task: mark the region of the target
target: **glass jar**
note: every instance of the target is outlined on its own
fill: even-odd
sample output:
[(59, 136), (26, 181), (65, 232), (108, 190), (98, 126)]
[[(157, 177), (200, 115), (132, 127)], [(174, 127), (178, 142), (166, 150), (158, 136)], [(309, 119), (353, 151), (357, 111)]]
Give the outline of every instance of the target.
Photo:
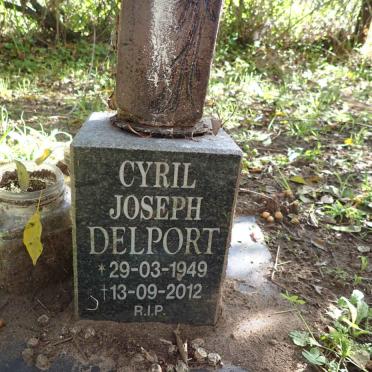
[[(16, 188), (16, 175), (15, 164), (10, 163), (0, 166), (0, 287), (12, 293), (22, 294), (45, 287), (50, 283), (64, 280), (72, 271), (72, 240), (70, 210), (70, 189), (65, 185), (63, 173), (54, 165), (44, 164), (38, 166), (33, 163), (25, 163), (32, 183), (38, 184), (37, 191), (22, 191)], [(37, 262), (36, 266), (34, 266), (23, 242), (23, 232), (29, 219), (35, 212), (39, 203), (42, 228), (42, 237), (43, 251)]]

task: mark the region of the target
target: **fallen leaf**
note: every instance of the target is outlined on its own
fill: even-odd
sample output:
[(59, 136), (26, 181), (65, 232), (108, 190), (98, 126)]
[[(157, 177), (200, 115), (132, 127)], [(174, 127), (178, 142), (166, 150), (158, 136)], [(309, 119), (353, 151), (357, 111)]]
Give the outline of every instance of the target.
[(41, 241), (42, 227), (40, 219), (40, 213), (38, 208), (37, 211), (31, 216), (26, 225), (23, 235), (23, 241), (30, 256), (32, 260), (34, 267), (43, 251), (43, 246)]
[(328, 261), (325, 260), (325, 261), (316, 262), (314, 265), (314, 266), (321, 267), (326, 266), (328, 265)]
[(332, 229), (336, 231), (342, 232), (357, 233), (361, 232), (361, 226), (330, 226), (331, 228)]
[(319, 227), (318, 219), (317, 218), (315, 214), (315, 212), (311, 211), (309, 213), (309, 220), (311, 220), (307, 223), (310, 223), (308, 224), (315, 227)]
[(315, 196), (316, 194), (317, 188), (316, 188), (312, 186), (307, 185), (303, 185), (297, 189), (297, 194), (302, 195), (312, 194), (312, 196)]
[(311, 243), (316, 247), (322, 250), (327, 252), (326, 246), (324, 241), (318, 238), (313, 238), (312, 240), (311, 238)]
[(304, 203), (306, 204), (307, 203), (312, 203), (313, 201), (309, 198), (307, 198), (307, 197), (303, 195), (299, 195), (299, 199)]
[(332, 185), (327, 185), (323, 187), (321, 191), (325, 193), (327, 193), (331, 194), (336, 197), (340, 197), (340, 190), (336, 187)]
[(0, 329), (4, 327), (6, 326), (4, 325), (6, 325), (4, 320), (2, 319), (0, 319)]
[(222, 126), (222, 122), (218, 119), (213, 118), (211, 119), (212, 127), (212, 132), (215, 136), (217, 135), (219, 131)]
[(369, 253), (371, 251), (371, 247), (367, 246), (357, 246), (357, 250), (362, 253)]
[(301, 176), (292, 176), (289, 180), (292, 182), (299, 184), (304, 184), (305, 186), (306, 182), (305, 179)]
[(257, 174), (262, 173), (263, 169), (262, 168), (254, 167), (253, 168), (249, 168), (249, 172), (255, 174)]
[(330, 195), (323, 195), (318, 203), (321, 204), (333, 204), (334, 202), (334, 198)]
[(35, 162), (37, 165), (41, 165), (52, 153), (52, 150), (48, 149), (45, 149), (41, 156), (36, 159)]
[(310, 185), (313, 184), (319, 183), (321, 179), (320, 177), (315, 175), (316, 176), (312, 176), (308, 177), (305, 179), (306, 183)]
[(312, 285), (312, 286), (316, 292), (320, 295), (322, 295), (322, 293), (323, 287), (315, 285)]
[(369, 221), (365, 221), (365, 225), (368, 227), (372, 228), (372, 220), (371, 222)]

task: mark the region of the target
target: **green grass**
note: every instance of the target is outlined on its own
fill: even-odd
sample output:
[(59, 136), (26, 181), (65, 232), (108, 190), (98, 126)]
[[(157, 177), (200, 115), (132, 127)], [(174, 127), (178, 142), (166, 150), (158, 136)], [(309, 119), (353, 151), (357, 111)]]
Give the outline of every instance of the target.
[[(305, 195), (301, 199), (305, 209), (313, 207), (326, 192), (323, 187), (330, 186), (341, 195), (334, 195), (334, 203), (325, 207), (316, 205), (316, 209), (321, 216), (326, 212), (334, 217), (340, 223), (357, 223), (362, 225), (370, 219), (370, 202), (365, 202), (366, 188), (370, 190), (371, 179), (368, 175), (368, 148), (371, 144), (372, 99), (371, 94), (372, 71), (369, 65), (354, 53), (341, 58), (316, 46), (281, 50), (277, 48), (253, 47), (237, 50), (235, 46), (225, 46), (217, 51), (205, 111), (207, 115), (219, 116), (225, 127), (244, 151), (244, 173), (249, 177), (251, 169), (260, 169), (273, 181), (272, 186), (287, 183), (291, 176), (301, 175), (303, 167), (321, 179), (321, 185), (312, 197)], [(74, 133), (92, 111), (107, 110), (107, 101), (113, 90), (114, 85), (115, 55), (106, 45), (98, 44), (94, 46), (86, 42), (43, 48), (27, 43), (4, 43), (4, 52), (0, 57), (0, 77), (1, 121), (2, 134), (10, 126), (27, 127), (39, 129), (41, 124), (49, 134), (54, 127)], [(349, 177), (352, 181), (348, 188), (353, 190), (353, 195), (342, 195), (342, 180)], [(289, 185), (294, 190), (300, 185)]]

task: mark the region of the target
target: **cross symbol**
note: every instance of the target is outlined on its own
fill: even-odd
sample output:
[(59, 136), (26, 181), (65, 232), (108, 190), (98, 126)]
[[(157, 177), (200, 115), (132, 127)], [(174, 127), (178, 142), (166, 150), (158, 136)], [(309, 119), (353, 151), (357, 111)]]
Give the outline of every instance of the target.
[(106, 301), (106, 293), (108, 290), (105, 285), (104, 283), (101, 289), (101, 290), (103, 293), (103, 300)]

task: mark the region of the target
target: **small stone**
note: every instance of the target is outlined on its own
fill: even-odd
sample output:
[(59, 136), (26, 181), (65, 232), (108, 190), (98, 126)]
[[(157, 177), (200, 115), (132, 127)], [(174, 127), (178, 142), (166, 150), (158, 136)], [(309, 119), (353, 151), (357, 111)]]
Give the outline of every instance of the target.
[(278, 341), (274, 339), (270, 339), (272, 340), (269, 340), (269, 344), (273, 346), (276, 346), (278, 343)]
[(187, 365), (182, 361), (178, 361), (176, 366), (175, 367), (175, 371), (178, 372), (189, 372), (189, 369)]
[(87, 327), (84, 334), (84, 337), (86, 340), (91, 338), (95, 336), (96, 334), (95, 329), (92, 327)]
[(0, 319), (0, 329), (4, 327), (5, 327), (6, 324), (4, 320), (2, 319)]
[(178, 350), (177, 346), (172, 344), (172, 345), (169, 346), (168, 350), (168, 354), (171, 356), (175, 355), (176, 353), (177, 355)]
[(209, 353), (207, 357), (208, 357), (208, 361), (209, 365), (214, 366), (216, 366), (221, 363), (221, 358), (219, 354), (215, 353)]
[(26, 349), (22, 351), (22, 357), (25, 363), (29, 366), (31, 366), (33, 364), (33, 360), (34, 354), (32, 349), (28, 348), (26, 348)]
[(39, 339), (35, 338), (30, 338), (27, 343), (27, 346), (30, 348), (34, 348), (38, 346), (39, 344)]
[(40, 336), (40, 337), (42, 340), (46, 340), (48, 336), (46, 332), (43, 332)]
[(275, 220), (280, 221), (284, 220), (283, 219), (283, 215), (280, 211), (276, 211), (274, 215), (275, 219)]
[(153, 364), (150, 369), (149, 372), (162, 372), (162, 369), (160, 365), (158, 364)]
[(197, 339), (192, 340), (190, 344), (193, 349), (198, 349), (196, 348), (202, 347), (206, 344), (205, 343), (204, 339), (200, 338), (195, 338)]
[(42, 326), (46, 326), (49, 322), (50, 319), (49, 318), (46, 314), (44, 314), (40, 316), (37, 320), (38, 323)]
[(270, 216), (267, 217), (266, 220), (268, 223), (273, 223), (274, 221), (274, 217), (270, 215)]
[(61, 335), (63, 336), (67, 336), (69, 334), (69, 330), (67, 326), (63, 326), (61, 329)]
[(195, 360), (200, 363), (204, 361), (205, 361), (206, 357), (207, 359), (208, 354), (205, 349), (204, 349), (200, 347), (195, 350), (194, 355)]
[(132, 359), (131, 358), (132, 363), (142, 363), (145, 359), (145, 357), (140, 353), (138, 353), (134, 355)]
[(300, 224), (300, 220), (296, 217), (294, 217), (291, 219), (291, 223), (295, 225), (299, 225)]
[(50, 364), (49, 360), (45, 355), (41, 354), (39, 354), (36, 359), (36, 361), (35, 366), (39, 369), (43, 371), (45, 371), (49, 369), (50, 368)]
[(75, 326), (70, 328), (70, 333), (73, 335), (78, 335), (82, 330), (83, 329), (79, 326)]

